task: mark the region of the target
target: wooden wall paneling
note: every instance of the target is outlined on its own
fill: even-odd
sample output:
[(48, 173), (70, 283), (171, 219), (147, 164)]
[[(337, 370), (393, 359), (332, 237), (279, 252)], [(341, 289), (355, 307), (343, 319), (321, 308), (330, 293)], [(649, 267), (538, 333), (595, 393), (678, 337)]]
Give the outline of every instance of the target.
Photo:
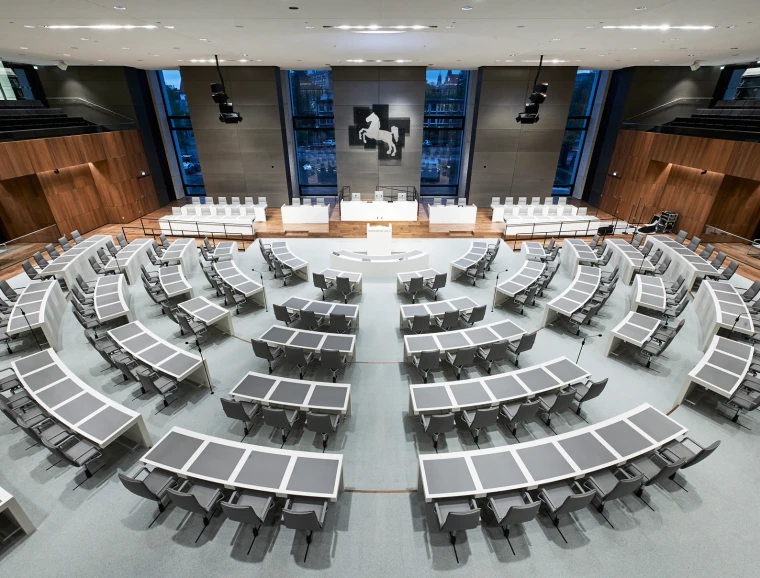
[(4, 240), (10, 240), (50, 226), (56, 223), (36, 174), (0, 181), (0, 224), (3, 230)]
[(40, 183), (49, 203), (51, 210), (62, 233), (68, 233), (75, 229), (83, 233), (106, 224), (105, 213), (100, 202), (99, 194), (88, 165), (84, 164), (59, 170), (59, 175), (50, 170), (39, 174)]
[[(725, 177), (717, 193), (716, 198), (706, 219), (707, 224), (745, 238), (752, 238), (757, 223), (760, 218), (760, 181), (739, 178), (730, 175)], [(727, 238), (712, 236), (712, 240), (721, 240), (729, 241), (733, 239)]]
[(738, 177), (751, 180), (760, 181), (760, 143), (740, 142), (736, 142), (731, 157), (727, 165), (726, 173)]

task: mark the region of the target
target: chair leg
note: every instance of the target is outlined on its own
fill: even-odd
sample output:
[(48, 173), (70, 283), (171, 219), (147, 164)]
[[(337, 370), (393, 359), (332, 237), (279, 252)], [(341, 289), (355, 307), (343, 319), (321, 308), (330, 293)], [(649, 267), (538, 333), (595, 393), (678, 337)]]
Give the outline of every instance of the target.
[(306, 560), (308, 555), (310, 545), (312, 541), (313, 530), (311, 531), (310, 531), (306, 538), (307, 544), (307, 546), (304, 558), (304, 564)]
[(269, 373), (270, 375), (273, 372), (273, 368), (271, 362), (272, 361), (268, 361)]
[(432, 435), (433, 440), (434, 448), (436, 452), (437, 454), (438, 452), (438, 440), (439, 434), (436, 433)]
[(323, 454), (325, 451), (327, 446), (328, 438), (329, 437), (327, 434), (323, 433), (322, 436)]
[(253, 539), (250, 545), (247, 554), (248, 556), (258, 535), (260, 526), (254, 526), (252, 527), (253, 533)]
[(513, 555), (515, 555), (515, 551), (513, 547), (509, 538), (509, 536), (510, 532), (508, 527), (504, 527), (503, 530), (504, 535), (509, 545)]
[(455, 543), (456, 545), (456, 536), (455, 532), (449, 532), (451, 545), (452, 545), (457, 563), (458, 565), (459, 563), (458, 554), (456, 548)]

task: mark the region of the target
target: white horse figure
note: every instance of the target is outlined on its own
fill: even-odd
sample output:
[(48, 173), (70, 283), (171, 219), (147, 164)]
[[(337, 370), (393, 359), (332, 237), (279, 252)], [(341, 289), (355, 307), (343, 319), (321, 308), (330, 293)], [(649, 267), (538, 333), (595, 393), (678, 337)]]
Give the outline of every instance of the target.
[(388, 148), (388, 152), (390, 156), (395, 156), (396, 152), (396, 146), (395, 142), (398, 142), (399, 134), (398, 127), (392, 126), (390, 131), (380, 130), (380, 118), (373, 112), (364, 120), (369, 123), (369, 128), (363, 128), (359, 130), (359, 137), (365, 144), (367, 138), (374, 140), (379, 140), (385, 143)]

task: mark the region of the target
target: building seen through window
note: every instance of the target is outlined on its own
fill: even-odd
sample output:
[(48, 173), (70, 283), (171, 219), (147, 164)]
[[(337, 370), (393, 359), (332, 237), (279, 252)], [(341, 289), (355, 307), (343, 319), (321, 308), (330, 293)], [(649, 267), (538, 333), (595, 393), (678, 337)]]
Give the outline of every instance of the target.
[(456, 196), (458, 192), (466, 105), (468, 72), (459, 70), (427, 70), (426, 75), (426, 87), (423, 128), (421, 178), (421, 195), (438, 196)]
[(301, 195), (337, 195), (337, 175), (333, 104), (332, 70), (291, 70), (289, 74), (292, 106), (294, 136), (298, 171), (298, 181)]

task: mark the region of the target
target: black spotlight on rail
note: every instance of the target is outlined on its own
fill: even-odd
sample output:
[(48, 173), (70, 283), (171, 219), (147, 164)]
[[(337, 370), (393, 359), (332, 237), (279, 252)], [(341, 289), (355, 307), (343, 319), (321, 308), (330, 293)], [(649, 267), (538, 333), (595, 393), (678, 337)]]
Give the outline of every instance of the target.
[(211, 84), (212, 99), (219, 105), (220, 114), (219, 121), (228, 124), (234, 124), (242, 121), (242, 116), (238, 113), (234, 112), (233, 106), (231, 102), (225, 88), (221, 71), (219, 64), (218, 58), (215, 54), (216, 65), (220, 80), (220, 82)]
[(540, 120), (539, 113), (539, 105), (546, 100), (546, 94), (548, 90), (548, 83), (538, 83), (538, 78), (541, 71), (543, 59), (543, 55), (541, 55), (539, 65), (534, 83), (533, 91), (529, 97), (530, 102), (526, 103), (523, 112), (518, 114), (515, 120), (519, 123), (524, 124), (535, 124)]

